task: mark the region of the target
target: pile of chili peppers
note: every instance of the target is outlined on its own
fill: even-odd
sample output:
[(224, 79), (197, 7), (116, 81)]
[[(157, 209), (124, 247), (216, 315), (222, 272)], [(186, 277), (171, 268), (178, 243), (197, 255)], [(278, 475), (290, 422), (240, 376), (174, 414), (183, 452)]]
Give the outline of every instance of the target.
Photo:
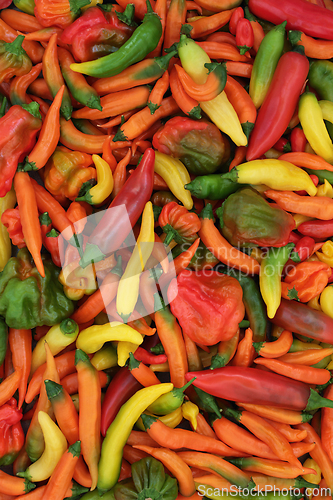
[[(333, 167), (333, 0), (118, 0), (116, 4), (93, 0), (28, 0), (0, 1), (0, 499), (61, 500), (68, 498), (87, 500), (164, 500), (240, 498), (332, 499), (333, 487)], [(127, 220), (119, 216), (125, 207)]]

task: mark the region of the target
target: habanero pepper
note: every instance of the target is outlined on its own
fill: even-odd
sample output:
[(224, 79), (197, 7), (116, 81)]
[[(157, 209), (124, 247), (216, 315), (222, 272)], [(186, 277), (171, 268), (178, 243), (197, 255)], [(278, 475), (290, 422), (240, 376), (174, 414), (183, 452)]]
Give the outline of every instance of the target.
[(1, 217), (1, 222), (8, 232), (8, 235), (13, 245), (17, 246), (18, 248), (22, 248), (26, 246), (22, 230), (22, 227), (20, 215), (18, 207), (10, 209), (4, 211)]
[(128, 179), (121, 190), (109, 206), (110, 209), (125, 205), (127, 214), (130, 224), (126, 223), (119, 210), (107, 210), (88, 240), (85, 251), (80, 263), (84, 267), (91, 263), (92, 258), (96, 263), (104, 257), (104, 255), (109, 254), (118, 249), (128, 235), (131, 228), (135, 225), (141, 214), (144, 207), (151, 197), (153, 189), (153, 184), (155, 153), (150, 147), (145, 152), (138, 166)]
[(22, 414), (22, 410), (17, 408), (17, 401), (12, 397), (5, 404), (0, 407), (0, 466), (10, 465), (16, 458), (24, 443), (24, 433), (21, 424)]
[(75, 71), (99, 78), (113, 76), (119, 73), (133, 64), (140, 61), (153, 50), (155, 49), (162, 34), (162, 26), (159, 16), (153, 12), (148, 0), (148, 11), (143, 20), (142, 24), (136, 29), (132, 35), (116, 52), (100, 58), (96, 60), (78, 64), (76, 63), (71, 65), (71, 69)]
[(323, 398), (306, 384), (275, 373), (266, 372), (264, 377), (261, 370), (245, 367), (228, 366), (220, 368), (196, 372), (190, 372), (186, 374), (186, 380), (190, 380), (195, 377), (193, 384), (216, 397), (236, 402), (271, 406), (298, 411), (302, 410), (309, 411), (323, 407), (333, 408), (333, 401)]
[[(271, 148), (283, 134), (287, 128), (291, 118), (294, 112), (303, 86), (309, 70), (309, 63), (307, 58), (302, 54), (295, 52), (286, 52), (279, 60), (270, 86), (265, 99), (259, 111), (255, 125), (251, 135), (247, 152), (246, 157), (248, 161), (258, 158)], [(290, 76), (286, 80), (286, 74)]]
[(28, 105), (14, 105), (9, 110), (0, 120), (0, 197), (4, 196), (11, 190), (13, 178), (19, 163), (32, 148), (35, 142), (36, 133), (40, 130), (42, 124), (41, 117), (38, 110), (39, 106), (37, 103), (33, 102)]
[(81, 8), (90, 3), (89, 0), (35, 0), (34, 15), (43, 27), (56, 26), (63, 28), (69, 26), (80, 13), (80, 8)]
[(168, 245), (174, 239), (177, 243), (190, 242), (192, 243), (197, 237), (197, 233), (201, 226), (200, 220), (196, 213), (190, 212), (184, 207), (175, 202), (170, 202), (162, 208), (162, 210), (158, 220), (159, 224), (166, 236), (163, 244)]
[(281, 23), (287, 20), (287, 30), (299, 30), (311, 36), (333, 41), (333, 12), (311, 3), (304, 0), (249, 0), (249, 8), (252, 13), (262, 19), (271, 22), (276, 25)]
[(0, 40), (0, 83), (7, 81), (14, 76), (20, 76), (29, 73), (32, 67), (32, 63), (29, 57), (25, 51), (22, 47), (22, 44), (24, 39), (24, 35), (19, 35), (14, 41), (10, 43)]
[(308, 302), (313, 298), (319, 295), (324, 289), (328, 283), (328, 280), (331, 275), (331, 267), (323, 262), (313, 261), (299, 263), (290, 271), (281, 284), (282, 288), (282, 297), (288, 300), (295, 299), (302, 302)]

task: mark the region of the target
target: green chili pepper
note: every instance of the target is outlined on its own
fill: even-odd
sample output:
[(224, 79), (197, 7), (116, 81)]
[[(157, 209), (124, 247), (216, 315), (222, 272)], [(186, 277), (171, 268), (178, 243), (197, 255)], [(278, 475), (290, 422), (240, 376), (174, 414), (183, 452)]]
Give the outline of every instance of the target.
[[(195, 377), (182, 387), (180, 388), (175, 388), (168, 393), (161, 396), (153, 403), (146, 409), (156, 415), (165, 415), (170, 413), (174, 411), (179, 408), (182, 404), (184, 400), (184, 392), (192, 383), (195, 379)], [(133, 355), (131, 356), (135, 359)]]
[[(333, 62), (326, 60), (318, 60), (313, 62), (310, 66), (308, 77), (308, 82), (311, 87), (318, 93), (321, 99), (328, 100), (333, 102)], [(333, 124), (326, 121), (325, 122), (328, 131), (331, 138), (333, 138)], [(317, 170), (316, 173), (317, 176)]]
[(16, 7), (22, 11), (33, 16), (34, 16), (35, 1), (33, 0), (13, 0), (13, 2), (15, 6)]
[(6, 355), (7, 350), (8, 332), (8, 328), (3, 318), (0, 318), (0, 367), (3, 363)]
[(214, 397), (214, 396), (211, 395), (202, 390), (197, 387), (193, 387), (197, 395), (199, 400), (197, 404), (201, 409), (210, 413), (215, 413), (218, 418), (221, 416), (219, 408)]
[(237, 279), (241, 286), (243, 291), (243, 303), (244, 303), (247, 316), (250, 322), (250, 326), (253, 332), (253, 342), (264, 342), (266, 338), (266, 333), (268, 324), (265, 306), (258, 287), (253, 278), (250, 277), (240, 271), (233, 269), (225, 268), (220, 271), (236, 279)]
[(285, 22), (275, 27), (266, 34), (260, 45), (254, 62), (250, 80), (249, 93), (251, 98), (257, 109), (260, 107), (266, 95), (273, 77), (276, 67), (283, 51), (285, 36), (285, 29), (287, 22), (286, 20)]
[(267, 308), (267, 314), (270, 319), (274, 318), (276, 312), (281, 302), (281, 277), (283, 269), (289, 257), (291, 251), (295, 245), (294, 243), (288, 243), (286, 246), (277, 248), (278, 247), (271, 247), (262, 261), (261, 265), (259, 281), (260, 291)]
[(217, 200), (221, 200), (227, 198), (231, 194), (237, 191), (241, 187), (238, 183), (231, 180), (221, 177), (221, 174), (212, 174), (208, 175), (198, 176), (193, 180), (184, 186), (194, 196), (201, 199)]
[(114, 491), (113, 489), (107, 492), (101, 496), (96, 488), (94, 491), (90, 491), (83, 495), (80, 500), (115, 500)]
[(158, 15), (154, 13), (148, 0), (147, 1), (147, 13), (144, 17), (142, 24), (135, 30), (133, 34), (117, 51), (113, 53), (95, 60), (77, 64), (78, 63), (71, 64), (71, 70), (99, 78), (104, 77), (108, 77), (116, 75), (133, 64), (141, 60), (152, 51), (155, 49), (162, 35), (162, 27), (160, 19)]

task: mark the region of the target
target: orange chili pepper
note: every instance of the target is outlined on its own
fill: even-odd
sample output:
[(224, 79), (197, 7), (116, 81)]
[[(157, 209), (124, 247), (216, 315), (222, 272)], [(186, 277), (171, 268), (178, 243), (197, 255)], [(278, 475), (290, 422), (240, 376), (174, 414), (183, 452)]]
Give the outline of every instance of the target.
[(126, 444), (132, 446), (140, 445), (144, 445), (154, 447), (159, 447), (158, 443), (149, 436), (148, 436), (146, 432), (132, 430)]
[(196, 20), (192, 22), (186, 23), (193, 27), (190, 33), (192, 39), (201, 38), (210, 34), (218, 30), (227, 24), (230, 20), (231, 16), (235, 9), (225, 10), (216, 14)]
[(278, 358), (279, 361), (281, 361), (298, 365), (305, 365), (309, 366), (313, 365), (317, 363), (326, 357), (333, 354), (333, 348), (326, 348), (322, 349), (309, 349), (305, 351), (300, 351), (286, 354)]
[(22, 495), (28, 491), (29, 491), (36, 486), (32, 483), (28, 482), (23, 478), (16, 477), (8, 474), (0, 469), (0, 494), (7, 495), (14, 495), (10, 498), (14, 498), (18, 495)]
[(282, 288), (282, 297), (289, 300), (296, 298), (302, 302), (307, 302), (321, 293), (327, 285), (329, 277), (331, 276), (331, 267), (323, 262), (313, 261), (302, 262), (293, 267), (281, 284)]
[(264, 419), (267, 421), (274, 427), (281, 432), (282, 436), (283, 434), (289, 442), (298, 442), (302, 441), (306, 438), (307, 434), (307, 431), (300, 431), (302, 430), (292, 428), (289, 424), (286, 424), (274, 421), (269, 419)]
[(19, 207), (20, 219), (21, 217), (22, 230), (27, 247), (33, 258), (38, 271), (42, 277), (45, 277), (44, 265), (41, 257), (42, 239), (37, 203), (34, 189), (28, 173), (26, 172), (16, 172), (14, 179), (14, 187)]
[(326, 384), (330, 379), (331, 376), (329, 371), (325, 369), (321, 369), (309, 366), (292, 363), (288, 363), (281, 361), (278, 359), (270, 359), (258, 358), (253, 361), (257, 364), (264, 366), (268, 368), (272, 371), (293, 379), (301, 381), (309, 384), (322, 385)]
[(300, 423), (309, 421), (313, 416), (305, 413), (273, 407), (263, 405), (259, 405), (243, 403), (236, 403), (241, 407), (254, 413), (265, 418), (268, 418), (275, 421), (292, 425), (296, 425)]
[(238, 344), (236, 352), (232, 360), (232, 366), (243, 366), (247, 367), (251, 366), (256, 354), (255, 350), (253, 346), (253, 333), (251, 328), (247, 328), (245, 332), (245, 336)]
[[(218, 96), (223, 89), (224, 85), (223, 76), (217, 75), (214, 71), (210, 72), (206, 81), (204, 84), (197, 84), (186, 72), (180, 65), (174, 64), (180, 81), (182, 86), (187, 94), (193, 99), (199, 102), (204, 101), (208, 101), (213, 99)], [(221, 68), (217, 65), (217, 71)]]
[(64, 117), (60, 117), (60, 143), (72, 150), (84, 152), (90, 154), (97, 154), (103, 152), (103, 144), (105, 140), (106, 136), (104, 135), (92, 135), (81, 132), (76, 128), (71, 120), (66, 121)]
[(227, 61), (226, 64), (227, 74), (235, 76), (245, 77), (246, 78), (250, 78), (252, 73), (253, 65), (249, 63), (237, 62), (231, 61)]
[(14, 29), (18, 31), (22, 31), (30, 33), (30, 32), (38, 30), (44, 28), (35, 17), (23, 12), (17, 10), (9, 9), (2, 9), (1, 12), (1, 17), (5, 23), (6, 23)]
[(300, 45), (304, 47), (304, 52), (307, 57), (318, 59), (329, 59), (333, 57), (333, 42), (328, 40), (321, 40), (313, 38), (300, 31), (292, 31), (287, 34), (289, 39), (293, 45)]
[(210, 58), (215, 59), (220, 59), (233, 61), (238, 62), (248, 62), (250, 58), (245, 55), (241, 55), (238, 48), (232, 44), (228, 42), (206, 41), (202, 42), (196, 42), (207, 54)]
[(188, 95), (182, 85), (180, 80), (175, 65), (170, 72), (170, 87), (172, 94), (173, 98), (181, 110), (188, 116), (196, 118), (200, 118), (200, 107), (199, 102)]
[[(78, 381), (78, 377), (77, 373), (71, 373), (62, 378), (61, 380), (61, 384), (66, 391), (71, 395), (72, 395), (77, 393), (79, 389)], [(109, 376), (103, 371), (98, 371), (98, 377), (101, 389), (102, 388), (103, 388), (108, 384), (109, 380)]]
[(290, 191), (281, 191), (267, 190), (264, 195), (273, 200), (282, 208), (287, 211), (323, 220), (329, 220), (333, 218), (333, 200), (327, 197), (314, 197), (302, 196)]
[(254, 457), (244, 458), (235, 459), (232, 461), (244, 471), (256, 472), (279, 478), (295, 478), (302, 474), (302, 475), (314, 473), (314, 469), (306, 468), (301, 469), (291, 464), (281, 461)]
[(148, 101), (148, 106), (150, 109), (151, 114), (154, 114), (156, 110), (160, 107), (164, 96), (169, 87), (169, 75), (168, 71), (165, 71), (162, 77), (158, 79), (151, 92)]
[(17, 389), (18, 389), (21, 375), (20, 371), (17, 370), (12, 373), (3, 380), (0, 385), (1, 390), (0, 393), (0, 406), (4, 405), (14, 394)]
[(133, 355), (133, 353), (130, 353), (129, 365), (129, 369), (135, 378), (142, 386), (147, 387), (153, 385), (159, 384), (160, 382), (156, 375), (150, 368), (140, 361), (137, 361)]
[(230, 101), (236, 112), (245, 134), (248, 138), (254, 126), (256, 119), (257, 115), (257, 111), (253, 102), (251, 98), (244, 88), (234, 79), (228, 74), (226, 84), (224, 90), (226, 94), (229, 101)]
[(234, 159), (231, 162), (229, 167), (229, 171), (233, 170), (231, 169), (239, 165), (245, 161), (247, 148), (246, 146), (239, 146), (237, 147), (236, 147)]
[(52, 96), (49, 90), (45, 80), (43, 78), (39, 78), (33, 82), (29, 85), (28, 91), (32, 94), (43, 99), (46, 99), (52, 101)]
[[(27, 41), (23, 40), (22, 47), (27, 53), (33, 64), (41, 63), (44, 52), (44, 48), (37, 42), (31, 41)], [(5, 41), (9, 43), (13, 42), (17, 36), (17, 31), (7, 24), (0, 18), (0, 39)], [(12, 11), (16, 16), (17, 11)], [(33, 17), (32, 15), (28, 17)]]
[(26, 93), (27, 90), (30, 84), (37, 79), (42, 69), (42, 63), (40, 63), (34, 66), (33, 66), (29, 73), (25, 74), (27, 75), (18, 76), (12, 79), (10, 83), (10, 100), (12, 105), (19, 104), (29, 104), (30, 100)]
[(197, 425), (196, 432), (199, 434), (210, 437), (216, 439), (217, 439), (217, 435), (216, 434), (212, 428), (208, 423), (205, 418), (201, 413), (199, 413), (196, 418), (197, 418)]
[(299, 167), (312, 169), (313, 170), (328, 170), (333, 172), (333, 166), (327, 162), (321, 157), (317, 155), (304, 152), (292, 152), (290, 153), (286, 153), (280, 156), (279, 160), (287, 161)]
[[(41, 27), (41, 29), (35, 30), (25, 35), (25, 40), (30, 40), (42, 42), (48, 42), (53, 34), (57, 34), (60, 39), (60, 37), (63, 31), (62, 29), (55, 26), (45, 28)], [(59, 39), (59, 45), (63, 45), (62, 44)]]
[(288, 352), (292, 344), (293, 340), (293, 336), (291, 332), (285, 329), (281, 334), (279, 338), (273, 342), (263, 342), (253, 343), (254, 347), (259, 355), (265, 358), (276, 358), (282, 356)]
[(164, 33), (163, 50), (170, 48), (173, 44), (179, 42), (180, 38), (180, 33), (182, 25), (186, 22), (186, 12), (187, 12), (185, 0), (171, 0), (169, 7), (167, 11), (165, 25)]
[(151, 58), (160, 56), (161, 54), (164, 37), (168, 7), (167, 9), (167, 0), (156, 0), (155, 8), (154, 11), (159, 17), (161, 22), (162, 28), (162, 33), (161, 37), (157, 46), (153, 51), (149, 53), (147, 57)]
[(129, 163), (130, 159), (132, 155), (131, 149), (129, 148), (125, 157), (121, 160), (120, 160), (115, 169), (113, 176), (114, 186), (112, 192), (112, 198), (115, 198), (120, 191), (124, 185), (126, 181), (126, 175), (127, 173), (126, 168)]
[(21, 408), (24, 401), (27, 389), (27, 385), (31, 367), (32, 345), (32, 337), (31, 330), (23, 329), (14, 329), (10, 328), (8, 338), (10, 348), (12, 352), (12, 357), (14, 369), (20, 372), (21, 376), (18, 387), (19, 395), (18, 408)]

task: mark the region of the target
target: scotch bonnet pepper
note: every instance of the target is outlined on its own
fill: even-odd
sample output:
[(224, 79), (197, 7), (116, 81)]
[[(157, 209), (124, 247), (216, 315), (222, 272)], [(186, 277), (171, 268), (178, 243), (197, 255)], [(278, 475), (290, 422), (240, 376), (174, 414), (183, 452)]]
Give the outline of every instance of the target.
[(18, 252), (17, 257), (11, 257), (0, 275), (0, 314), (4, 317), (7, 324), (10, 328), (25, 329), (30, 329), (35, 327), (44, 325), (51, 326), (60, 322), (71, 315), (74, 309), (72, 302), (64, 295), (62, 286), (58, 280), (60, 269), (55, 266), (50, 260), (43, 258), (45, 273), (45, 278), (41, 277), (33, 263), (33, 259), (25, 247)]
[(246, 248), (256, 246), (271, 247), (269, 246), (280, 247), (285, 246), (289, 241), (290, 233), (295, 227), (295, 221), (291, 215), (278, 207), (272, 207), (258, 192), (251, 188), (244, 188), (230, 195), (224, 203), (221, 210), (222, 212), (221, 223), (223, 236), (234, 246)]
[(21, 47), (24, 40), (24, 35), (19, 35), (12, 43), (8, 43), (0, 39), (0, 82), (6, 81), (15, 76), (20, 76), (29, 73), (32, 67), (32, 63), (25, 50)]
[(0, 466), (10, 465), (16, 458), (24, 444), (24, 433), (21, 424), (22, 414), (22, 410), (17, 408), (17, 402), (13, 396), (5, 404), (0, 407)]
[(230, 152), (229, 142), (214, 124), (202, 120), (198, 121), (185, 117), (178, 116), (170, 119), (153, 137), (153, 146), (160, 152), (179, 158), (185, 165), (190, 173), (197, 175), (214, 173), (228, 159)]
[(185, 334), (189, 336), (193, 341), (205, 345), (213, 345), (220, 341), (229, 339), (238, 331), (238, 325), (244, 316), (245, 310), (242, 300), (242, 288), (237, 280), (226, 275), (222, 275), (215, 271), (195, 271), (183, 270), (171, 283), (168, 289), (168, 296), (171, 300), (170, 305), (172, 313), (178, 320)]
[(173, 238), (177, 243), (192, 242), (197, 238), (197, 233), (200, 229), (201, 225), (200, 220), (197, 214), (190, 212), (184, 207), (173, 201), (164, 206), (159, 216), (159, 225), (167, 235), (163, 244), (168, 245)]

